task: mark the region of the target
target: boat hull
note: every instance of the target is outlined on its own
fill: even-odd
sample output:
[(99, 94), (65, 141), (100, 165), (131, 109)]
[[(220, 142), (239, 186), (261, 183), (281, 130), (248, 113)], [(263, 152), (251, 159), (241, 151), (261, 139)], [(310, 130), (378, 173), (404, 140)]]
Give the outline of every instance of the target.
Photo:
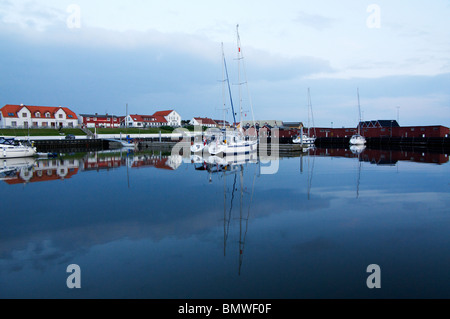
[(32, 157), (36, 155), (37, 154), (36, 149), (32, 147), (18, 146), (16, 147), (2, 147), (0, 150), (0, 157), (5, 159), (6, 158), (15, 158)]
[(258, 142), (256, 141), (245, 141), (245, 142), (234, 144), (216, 144), (210, 145), (209, 149), (209, 153), (213, 155), (223, 154), (226, 155), (231, 155), (248, 154), (252, 152), (257, 151), (258, 146)]
[(299, 137), (293, 139), (293, 143), (296, 144), (310, 145), (314, 145), (316, 140), (316, 138), (315, 138), (304, 136), (303, 139)]
[(352, 136), (350, 140), (350, 145), (365, 145), (366, 143), (366, 139), (362, 136), (356, 135), (358, 136)]

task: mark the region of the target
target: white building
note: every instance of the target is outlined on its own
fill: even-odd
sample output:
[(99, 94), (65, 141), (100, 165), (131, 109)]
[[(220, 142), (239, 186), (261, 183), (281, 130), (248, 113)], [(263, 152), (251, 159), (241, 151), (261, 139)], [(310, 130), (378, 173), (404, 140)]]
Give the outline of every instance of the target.
[(22, 105), (5, 105), (0, 111), (0, 128), (49, 128), (72, 127), (78, 127), (78, 118), (76, 114), (67, 107), (30, 106), (21, 104)]
[(213, 120), (209, 118), (204, 118), (196, 117), (191, 120), (189, 124), (195, 126), (201, 126), (205, 127), (212, 128), (218, 127), (217, 123)]
[(131, 127), (137, 128), (156, 127), (166, 126), (177, 127), (181, 127), (181, 117), (174, 109), (169, 111), (163, 111), (157, 112), (152, 115), (129, 115), (126, 117), (124, 122), (126, 126)]
[(172, 110), (167, 110), (169, 111), (160, 111), (153, 114), (154, 117), (158, 117), (160, 116), (165, 118), (168, 126), (177, 127), (181, 127), (181, 117), (176, 111)]
[(148, 128), (155, 127), (168, 126), (168, 122), (167, 121), (164, 117), (160, 116), (148, 115), (128, 115), (125, 119), (125, 124), (127, 127), (134, 128)]

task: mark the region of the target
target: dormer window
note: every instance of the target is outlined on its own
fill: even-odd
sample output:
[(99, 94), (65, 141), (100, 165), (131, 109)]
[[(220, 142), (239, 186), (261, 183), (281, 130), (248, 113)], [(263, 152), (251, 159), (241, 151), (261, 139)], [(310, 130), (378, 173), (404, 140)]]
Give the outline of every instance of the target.
[(41, 116), (40, 112), (36, 112), (35, 115), (36, 118), (40, 118)]
[(45, 117), (48, 118), (52, 117), (51, 116), (50, 112), (46, 112), (48, 113), (45, 113)]

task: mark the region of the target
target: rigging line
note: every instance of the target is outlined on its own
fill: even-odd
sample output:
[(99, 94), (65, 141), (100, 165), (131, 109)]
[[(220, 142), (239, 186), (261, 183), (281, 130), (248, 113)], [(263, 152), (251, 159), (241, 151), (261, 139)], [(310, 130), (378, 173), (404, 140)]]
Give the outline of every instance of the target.
[(232, 207), (233, 209), (234, 194), (236, 186), (237, 179), (236, 172), (234, 175), (234, 181), (233, 185), (232, 196), (230, 204), (229, 215), (227, 228), (225, 241), (227, 241), (229, 233), (231, 219)]
[(232, 96), (231, 87), (230, 85), (228, 72), (225, 55), (222, 46), (222, 51), (224, 66), (226, 76), (226, 80), (228, 85), (228, 90), (230, 98), (230, 101), (233, 113), (234, 124), (236, 124), (236, 119), (234, 107)]
[[(247, 93), (251, 110), (252, 116), (253, 126), (256, 127), (255, 117), (254, 116), (253, 105), (252, 101), (248, 84), (245, 61), (242, 50), (241, 45), (240, 39), (239, 32), (237, 32), (238, 40), (238, 49), (240, 56), (238, 54), (238, 59), (240, 59), (242, 60), (245, 82), (241, 83), (246, 85)], [(237, 30), (239, 26), (240, 25), (237, 25)]]
[(314, 137), (318, 136), (316, 134), (316, 130), (315, 126), (313, 110), (312, 106), (312, 102), (311, 98), (310, 89), (308, 89), (309, 95), (309, 105), (311, 116), (312, 123), (314, 136)]
[(246, 238), (248, 230), (248, 224), (250, 216), (250, 210), (253, 199), (254, 191), (255, 182), (256, 178), (256, 170), (253, 178), (252, 191), (250, 198), (250, 202), (248, 207), (248, 211), (246, 221), (246, 226), (244, 235), (244, 239), (243, 242), (245, 246), (245, 244)]

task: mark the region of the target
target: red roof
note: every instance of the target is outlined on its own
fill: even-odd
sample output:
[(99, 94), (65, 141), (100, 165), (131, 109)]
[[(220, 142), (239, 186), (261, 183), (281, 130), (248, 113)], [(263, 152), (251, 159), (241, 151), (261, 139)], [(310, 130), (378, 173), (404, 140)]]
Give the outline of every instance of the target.
[[(26, 108), (31, 112), (31, 118), (37, 118), (36, 113), (40, 112), (40, 118), (45, 118), (45, 113), (50, 113), (50, 118), (55, 118), (55, 113), (61, 109), (66, 113), (67, 117), (74, 120), (78, 119), (77, 115), (67, 107), (60, 107), (40, 106), (18, 105), (5, 105), (0, 111), (2, 112), (2, 116), (6, 118), (18, 118), (18, 113), (21, 109)], [(71, 115), (71, 117), (68, 116)]]
[(209, 118), (194, 118), (196, 121), (204, 125), (217, 125), (217, 123), (213, 120)]
[(155, 115), (152, 115), (156, 117), (159, 116), (165, 117), (169, 115), (173, 112), (174, 112), (173, 110), (169, 110), (167, 111), (160, 111), (153, 114)]
[(153, 122), (162, 123), (167, 123), (167, 121), (163, 116), (147, 115), (130, 115), (130, 117), (134, 120), (132, 121), (140, 122), (155, 123)]
[[(14, 185), (26, 183), (31, 183), (42, 182), (53, 181), (57, 180), (68, 179), (72, 177), (77, 174), (79, 169), (77, 168), (70, 168), (66, 176), (64, 177), (59, 176), (57, 172), (57, 169), (45, 170), (46, 174), (39, 176), (35, 173), (29, 181), (22, 179), (19, 172), (17, 172), (15, 177), (4, 181), (10, 185)], [(51, 174), (48, 173), (51, 172)]]

